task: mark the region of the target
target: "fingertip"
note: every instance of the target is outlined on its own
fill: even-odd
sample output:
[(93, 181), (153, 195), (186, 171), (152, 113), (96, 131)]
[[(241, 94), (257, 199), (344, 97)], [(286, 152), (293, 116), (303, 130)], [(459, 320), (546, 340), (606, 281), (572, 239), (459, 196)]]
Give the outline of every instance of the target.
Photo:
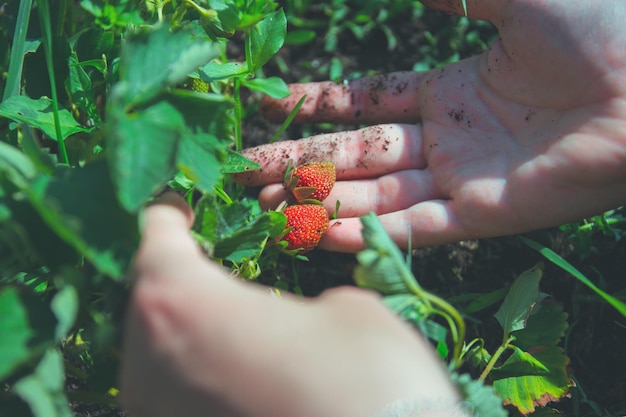
[(358, 252), (364, 248), (364, 244), (361, 232), (362, 224), (358, 218), (349, 218), (347, 219), (337, 219), (331, 220), (328, 229), (320, 241), (319, 248), (328, 251), (346, 253), (354, 253)]
[(168, 191), (147, 204), (141, 220), (141, 229), (144, 234), (154, 230), (165, 229), (179, 229), (187, 231), (190, 229), (194, 221), (194, 213), (192, 209), (183, 197), (172, 191)]

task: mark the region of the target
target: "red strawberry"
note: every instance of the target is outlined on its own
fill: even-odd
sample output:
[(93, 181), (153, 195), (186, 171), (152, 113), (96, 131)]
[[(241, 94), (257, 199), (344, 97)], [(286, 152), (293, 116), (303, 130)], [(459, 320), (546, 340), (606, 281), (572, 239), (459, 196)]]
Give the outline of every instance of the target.
[(322, 201), (328, 196), (334, 185), (336, 180), (336, 170), (333, 162), (311, 162), (292, 168), (288, 168), (285, 176), (284, 185), (286, 189), (290, 191), (298, 203), (303, 203), (314, 202), (310, 200)]
[(304, 253), (309, 251), (316, 247), (325, 231), (328, 229), (329, 223), (328, 213), (323, 206), (315, 204), (305, 204), (301, 205), (295, 205), (286, 207), (283, 211), (287, 219), (286, 228), (286, 234), (280, 239), (287, 242), (286, 250), (296, 250), (301, 249), (300, 253)]

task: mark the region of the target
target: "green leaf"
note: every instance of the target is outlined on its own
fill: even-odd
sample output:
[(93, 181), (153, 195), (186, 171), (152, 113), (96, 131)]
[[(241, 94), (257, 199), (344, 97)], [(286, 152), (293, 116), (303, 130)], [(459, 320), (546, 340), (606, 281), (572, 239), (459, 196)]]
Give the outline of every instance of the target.
[(98, 109), (95, 102), (91, 80), (85, 70), (80, 66), (76, 53), (72, 51), (69, 58), (69, 76), (65, 83), (72, 102), (89, 119), (88, 123), (92, 126), (100, 127), (102, 121)]
[(285, 40), (285, 44), (296, 45), (301, 45), (310, 42), (314, 40), (316, 36), (316, 32), (312, 30), (292, 30), (287, 33)]
[(530, 351), (540, 346), (552, 345), (556, 345), (565, 334), (566, 329), (568, 328), (567, 313), (563, 312), (563, 308), (561, 304), (550, 300), (544, 300), (536, 310), (529, 318), (525, 328), (521, 330), (511, 333), (515, 336), (515, 344), (526, 351)]
[(0, 358), (0, 380), (4, 380), (8, 376), (18, 367), (41, 355), (43, 351), (54, 343), (55, 330), (57, 323), (50, 311), (49, 307), (29, 292), (21, 291), (16, 287), (0, 287)]
[(203, 66), (199, 73), (201, 79), (206, 82), (211, 82), (230, 78), (243, 76), (249, 74), (249, 72), (246, 66), (242, 64), (234, 62), (219, 63), (217, 62), (210, 62)]
[(491, 380), (495, 380), (512, 377), (516, 377), (530, 375), (545, 375), (549, 373), (549, 369), (545, 366), (532, 355), (520, 349), (519, 347), (513, 346), (513, 353), (501, 366), (493, 368), (489, 373), (489, 377)]
[(462, 406), (466, 415), (471, 415), (483, 417), (507, 417), (508, 414), (502, 405), (502, 400), (494, 391), (492, 387), (484, 385), (482, 381), (473, 379), (469, 374), (460, 374), (453, 373), (451, 376), (453, 381), (455, 382), (463, 398)]
[(167, 26), (163, 25), (154, 29), (137, 31), (128, 37), (122, 49), (120, 65), (120, 79), (126, 86), (124, 90), (127, 103), (137, 106), (153, 99), (167, 88), (184, 80), (190, 72), (202, 66), (220, 54), (220, 50), (217, 44), (206, 39), (194, 38), (191, 33), (183, 30), (172, 33)]
[(188, 178), (192, 180), (199, 189), (205, 192), (211, 191), (221, 178), (222, 174), (220, 167), (226, 151), (225, 145), (214, 136), (209, 134), (187, 135), (181, 142), (178, 149), (177, 164), (179, 170)]
[(55, 339), (59, 341), (66, 337), (73, 326), (78, 314), (79, 300), (77, 290), (72, 286), (64, 286), (54, 297), (51, 303), (51, 309), (58, 321), (55, 331)]
[(252, 171), (260, 168), (259, 164), (245, 157), (239, 153), (233, 150), (228, 149), (226, 159), (223, 163), (221, 167), (222, 172), (227, 174)]
[(271, 77), (267, 78), (260, 78), (248, 80), (242, 80), (242, 84), (251, 90), (263, 93), (273, 98), (280, 99), (289, 96), (291, 93), (288, 88), (286, 83), (280, 77)]
[(59, 178), (40, 176), (25, 193), (33, 206), (51, 229), (61, 238), (94, 264), (99, 271), (113, 278), (120, 279), (125, 273), (138, 243), (137, 218), (129, 214), (119, 206), (111, 183), (110, 176), (104, 159), (99, 159), (81, 168), (66, 169)]
[(537, 266), (522, 273), (511, 286), (507, 295), (499, 310), (494, 315), (503, 328), (506, 339), (511, 332), (523, 329), (526, 325), (526, 321), (539, 298), (540, 294), (539, 289), (539, 282), (542, 276), (542, 270)]
[(254, 26), (250, 30), (247, 34), (246, 41), (246, 45), (249, 52), (247, 55), (247, 64), (251, 73), (255, 73), (259, 69), (263, 67), (280, 49), (283, 45), (286, 34), (286, 27), (287, 23), (284, 11), (280, 9), (268, 15)]
[(547, 259), (564, 270), (569, 273), (592, 290), (617, 310), (626, 318), (626, 304), (600, 289), (581, 272), (568, 262), (549, 248), (543, 246), (538, 243), (524, 237), (520, 235), (520, 239), (526, 244), (541, 254)]
[(276, 231), (285, 229), (286, 221), (285, 216), (281, 213), (272, 211), (268, 211), (256, 216), (251, 222), (240, 227), (228, 234), (221, 237), (217, 242), (215, 246), (214, 256), (222, 259), (226, 259), (232, 262), (238, 263), (248, 259), (255, 258), (259, 256), (264, 248), (267, 239), (278, 234)]
[[(46, 135), (52, 139), (56, 140), (55, 124), (52, 109), (52, 100), (48, 98), (42, 98), (35, 100), (25, 96), (14, 96), (0, 103), (0, 116), (14, 120), (14, 121), (26, 123), (40, 130)], [(73, 134), (81, 132), (88, 132), (92, 129), (84, 127), (77, 122), (69, 111), (65, 109), (59, 109), (59, 117), (62, 140)]]
[(403, 255), (384, 229), (378, 218), (373, 212), (360, 218), (363, 225), (362, 233), (366, 249), (356, 254), (359, 264), (354, 271), (354, 278), (358, 286), (374, 289), (385, 294), (410, 293), (409, 285), (418, 285), (406, 264)]
[(568, 360), (561, 347), (553, 346), (532, 353), (534, 358), (544, 366), (549, 372), (545, 375), (519, 376), (499, 379), (493, 382), (493, 387), (503, 400), (505, 405), (510, 404), (514, 406), (523, 414), (528, 414), (534, 411), (536, 406), (544, 406), (550, 402), (558, 401), (568, 393), (572, 383), (568, 376), (566, 367)]
[(18, 149), (10, 145), (0, 141), (0, 174), (7, 177), (15, 186), (21, 189), (27, 188), (32, 181), (36, 177), (38, 173), (34, 165), (26, 155)]
[(107, 155), (118, 197), (124, 208), (132, 212), (138, 211), (152, 194), (163, 186), (175, 173), (176, 157), (180, 138), (185, 134), (185, 123), (183, 117), (177, 109), (167, 101), (161, 100), (148, 107), (129, 114), (124, 111), (116, 97), (112, 96), (107, 107), (108, 149)]
[(234, 120), (230, 114), (234, 104), (226, 96), (215, 94), (211, 94), (182, 90), (174, 90), (165, 95), (164, 98), (177, 109), (184, 119), (185, 133), (189, 132), (193, 134), (201, 133), (205, 133), (213, 135), (225, 143), (232, 144), (232, 133)]
[(65, 373), (62, 355), (55, 348), (50, 348), (46, 352), (37, 366), (34, 373), (19, 380), (13, 387), (14, 392), (29, 404), (33, 417), (72, 417), (72, 413), (69, 406), (69, 402), (64, 392), (65, 378)]

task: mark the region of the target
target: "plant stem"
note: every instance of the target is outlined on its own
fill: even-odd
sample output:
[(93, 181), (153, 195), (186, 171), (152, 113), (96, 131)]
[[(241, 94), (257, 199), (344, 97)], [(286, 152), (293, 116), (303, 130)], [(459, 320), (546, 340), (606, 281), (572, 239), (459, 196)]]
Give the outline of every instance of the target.
[[(621, 224), (626, 224), (626, 218), (606, 218), (605, 220), (607, 225), (612, 226), (618, 225)], [(585, 231), (592, 230), (596, 227), (596, 223), (592, 222), (579, 226), (579, 230), (581, 231)]]
[(465, 327), (464, 320), (455, 308), (443, 299), (433, 294), (424, 291), (422, 297), (441, 309), (440, 315), (448, 321), (452, 335), (454, 344), (453, 356), (455, 364), (460, 364), (460, 359), (465, 337)]
[(240, 92), (240, 79), (236, 76), (234, 79), (233, 93), (234, 99), (235, 125), (234, 127), (235, 143), (235, 150), (240, 152), (243, 148), (241, 123), (242, 125), (242, 112)]
[(24, 56), (24, 48), (26, 36), (32, 4), (32, 0), (22, 0), (19, 6), (11, 53), (9, 63), (9, 68), (7, 80), (3, 97), (3, 101), (14, 95), (19, 95), (20, 91), (21, 78)]
[(37, 0), (40, 23), (43, 35), (43, 41), (46, 61), (51, 88), (53, 115), (55, 126), (56, 139), (58, 144), (59, 156), (61, 163), (70, 165), (62, 134), (59, 116), (58, 97), (56, 89), (52, 49), (52, 37), (50, 21), (50, 15), (49, 4), (47, 0)]
[(496, 351), (493, 355), (483, 371), (480, 376), (478, 380), (484, 381), (495, 365), (498, 360), (514, 339), (514, 336), (509, 336)]

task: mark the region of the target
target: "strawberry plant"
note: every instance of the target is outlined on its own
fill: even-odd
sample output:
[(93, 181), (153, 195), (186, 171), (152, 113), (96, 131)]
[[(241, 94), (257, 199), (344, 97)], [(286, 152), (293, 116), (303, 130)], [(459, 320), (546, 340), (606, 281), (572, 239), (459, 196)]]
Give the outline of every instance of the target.
[[(3, 16), (3, 40), (12, 39), (7, 77), (2, 86), (0, 160), (0, 285), (0, 352), (4, 353), (0, 374), (3, 384), (0, 407), (1, 415), (70, 416), (69, 401), (115, 405), (120, 328), (129, 289), (124, 278), (138, 244), (138, 213), (147, 201), (167, 187), (183, 192), (197, 211), (196, 235), (213, 257), (249, 278), (259, 274), (257, 260), (268, 241), (284, 231), (286, 220), (282, 213), (261, 211), (256, 200), (243, 197), (242, 190), (231, 181), (228, 174), (256, 168), (255, 164), (240, 156), (242, 109), (240, 95), (243, 88), (279, 97), (288, 93), (281, 79), (262, 77), (261, 68), (281, 48), (286, 32), (285, 15), (274, 1), (246, 2), (120, 2), (115, 5), (87, 0), (59, 5), (65, 8), (55, 15), (48, 0), (11, 2)], [(239, 62), (227, 58), (227, 44), (238, 35), (246, 52)], [(205, 92), (196, 91), (202, 81)]]

